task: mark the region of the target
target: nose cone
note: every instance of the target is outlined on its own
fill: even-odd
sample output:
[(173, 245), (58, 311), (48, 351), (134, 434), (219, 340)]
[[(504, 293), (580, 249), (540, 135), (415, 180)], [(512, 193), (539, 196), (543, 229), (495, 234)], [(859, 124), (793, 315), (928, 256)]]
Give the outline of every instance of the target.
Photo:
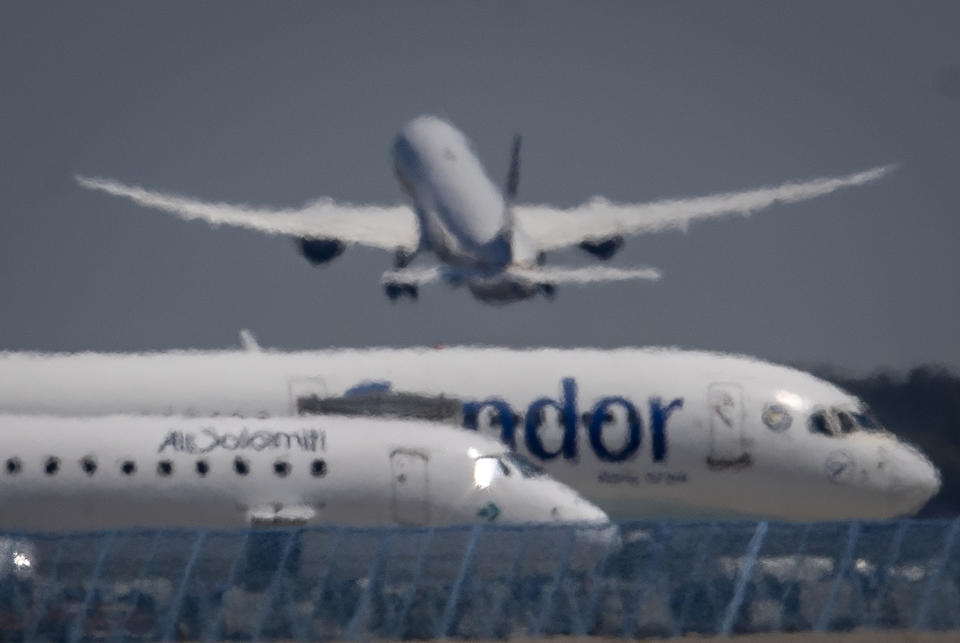
[(907, 445), (902, 445), (897, 456), (897, 479), (892, 488), (895, 508), (899, 514), (914, 515), (933, 497), (937, 494), (941, 486), (941, 477), (939, 472), (930, 460), (920, 452)]
[(551, 511), (551, 518), (556, 521), (561, 522), (579, 522), (598, 523), (605, 524), (610, 522), (609, 516), (601, 509), (592, 503), (576, 494), (571, 501), (556, 505)]

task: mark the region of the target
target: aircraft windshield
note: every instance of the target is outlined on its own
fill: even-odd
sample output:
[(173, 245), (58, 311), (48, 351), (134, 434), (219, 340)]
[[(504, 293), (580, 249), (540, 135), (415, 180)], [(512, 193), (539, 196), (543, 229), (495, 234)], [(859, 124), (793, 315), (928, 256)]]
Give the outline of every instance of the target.
[(523, 477), (528, 478), (532, 478), (544, 476), (545, 472), (531, 461), (520, 455), (514, 452), (507, 452), (502, 456), (518, 469)]
[(852, 411), (836, 408), (818, 409), (810, 416), (808, 425), (811, 432), (831, 437), (838, 437), (864, 430), (869, 431), (880, 430), (880, 425), (871, 411), (865, 408), (856, 411)]
[(475, 459), (474, 478), (474, 483), (477, 488), (484, 489), (489, 488), (497, 478), (508, 476), (510, 472), (502, 460), (496, 456), (482, 456)]
[(855, 412), (852, 414), (859, 425), (865, 429), (872, 430), (881, 430), (881, 425), (870, 408), (864, 407), (859, 412)]

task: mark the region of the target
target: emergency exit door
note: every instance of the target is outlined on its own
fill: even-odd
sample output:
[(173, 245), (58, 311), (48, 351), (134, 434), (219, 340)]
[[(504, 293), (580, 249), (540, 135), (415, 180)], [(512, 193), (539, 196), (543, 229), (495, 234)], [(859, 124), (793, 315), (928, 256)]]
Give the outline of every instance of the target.
[(745, 416), (742, 387), (735, 383), (714, 383), (708, 387), (708, 398), (710, 433), (710, 452), (707, 459), (708, 464), (714, 468), (733, 468), (749, 465), (750, 457), (746, 449)]
[(413, 450), (399, 449), (391, 453), (390, 459), (393, 493), (393, 518), (398, 523), (406, 525), (423, 525), (428, 523), (430, 503), (429, 492), (428, 458), (425, 453)]

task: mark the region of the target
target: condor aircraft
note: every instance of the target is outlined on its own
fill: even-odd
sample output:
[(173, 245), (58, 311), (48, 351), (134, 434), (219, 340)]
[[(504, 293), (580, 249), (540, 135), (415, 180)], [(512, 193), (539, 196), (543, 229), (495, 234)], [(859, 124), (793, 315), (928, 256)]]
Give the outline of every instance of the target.
[[(800, 371), (744, 357), (669, 349), (562, 349), (520, 350), (482, 348), (334, 350), (290, 353), (259, 350), (253, 343), (244, 351), (137, 354), (0, 354), (0, 412), (23, 414), (94, 415), (116, 413), (175, 414), (198, 416), (376, 415), (441, 421), (464, 428), (466, 435), (486, 434), (531, 460), (616, 519), (660, 517), (755, 517), (803, 520), (891, 517), (914, 514), (940, 487), (939, 473), (925, 456), (884, 429), (860, 400), (832, 385)], [(405, 430), (397, 426), (397, 445), (406, 443)], [(152, 449), (156, 436), (143, 439)], [(411, 431), (411, 445), (421, 436)]]
[(259, 419), (119, 416), (84, 418), (0, 415), (0, 529), (66, 530), (172, 526), (214, 528), (254, 525), (296, 525), (326, 523), (357, 525), (405, 524), (422, 525), (475, 522), (607, 522), (603, 512), (495, 440), (481, 435), (418, 421), (320, 416)]
[[(323, 197), (298, 209), (277, 210), (203, 201), (98, 178), (76, 177), (81, 186), (128, 198), (141, 205), (168, 211), (184, 219), (199, 219), (214, 225), (230, 225), (295, 237), (306, 259), (320, 265), (340, 255), (349, 244), (359, 244), (395, 252), (395, 268), (384, 273), (381, 279), (386, 293), (392, 300), (405, 296), (417, 297), (421, 285), (438, 282), (467, 287), (477, 299), (487, 302), (508, 302), (532, 297), (540, 293), (552, 297), (558, 285), (633, 280), (657, 280), (661, 273), (653, 268), (617, 268), (602, 266), (575, 268), (544, 265), (547, 252), (576, 246), (598, 258), (609, 259), (622, 247), (627, 236), (673, 229), (685, 229), (691, 222), (732, 214), (746, 215), (777, 202), (796, 202), (879, 179), (893, 168), (885, 166), (843, 176), (694, 198), (638, 204), (614, 203), (597, 196), (572, 209), (516, 204), (519, 182), (520, 138), (515, 139), (503, 192), (490, 180), (466, 137), (448, 122), (433, 116), (421, 116), (407, 123), (399, 132), (391, 149), (396, 176), (412, 207), (347, 204)], [(428, 249), (443, 263), (434, 266), (410, 267), (413, 257)]]

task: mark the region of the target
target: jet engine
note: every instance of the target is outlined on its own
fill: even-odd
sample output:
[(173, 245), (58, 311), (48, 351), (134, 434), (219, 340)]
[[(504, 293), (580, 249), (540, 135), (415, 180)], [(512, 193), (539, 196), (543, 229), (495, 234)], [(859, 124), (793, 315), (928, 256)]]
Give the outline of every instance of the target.
[(617, 235), (606, 239), (594, 240), (589, 240), (579, 243), (579, 247), (590, 254), (602, 260), (607, 260), (614, 256), (624, 245), (625, 241), (623, 236)]
[(329, 262), (344, 252), (346, 248), (345, 244), (339, 240), (333, 239), (300, 238), (296, 240), (300, 252), (312, 265), (317, 266)]

